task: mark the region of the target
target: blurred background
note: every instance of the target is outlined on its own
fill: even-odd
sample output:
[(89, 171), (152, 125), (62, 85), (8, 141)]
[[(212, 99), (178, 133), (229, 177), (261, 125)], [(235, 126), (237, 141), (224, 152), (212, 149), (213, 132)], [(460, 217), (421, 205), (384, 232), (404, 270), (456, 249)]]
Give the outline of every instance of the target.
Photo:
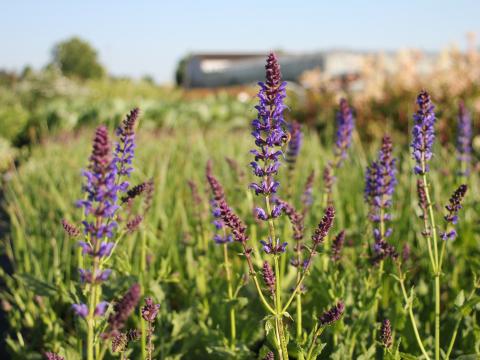
[[(422, 87), (429, 89), (447, 118), (456, 113), (456, 99), (462, 96), (475, 113), (479, 111), (478, 88), (480, 57), (477, 39), (480, 4), (475, 1), (406, 1), (399, 3), (346, 1), (338, 4), (324, 1), (314, 2), (250, 1), (234, 4), (221, 1), (132, 2), (96, 1), (69, 2), (53, 1), (20, 1), (3, 4), (1, 8), (0, 39), (2, 54), (0, 60), (0, 167), (6, 168), (19, 149), (42, 140), (45, 136), (78, 129), (96, 122), (117, 123), (125, 112), (134, 105), (143, 109), (142, 127), (159, 129), (198, 125), (204, 127), (220, 123), (230, 126), (246, 126), (252, 116), (250, 105), (254, 102), (255, 84), (263, 75), (264, 56), (272, 49), (279, 54), (285, 79), (289, 81), (291, 117), (321, 130), (332, 117), (334, 106), (340, 96), (348, 97), (354, 106), (366, 140), (386, 130), (405, 132), (414, 95)], [(440, 125), (447, 137), (450, 124), (447, 120)]]

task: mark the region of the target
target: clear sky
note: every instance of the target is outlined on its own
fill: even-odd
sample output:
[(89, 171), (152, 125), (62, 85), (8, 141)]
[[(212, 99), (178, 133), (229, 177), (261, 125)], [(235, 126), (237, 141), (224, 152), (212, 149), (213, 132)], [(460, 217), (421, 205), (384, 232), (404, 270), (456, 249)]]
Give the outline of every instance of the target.
[(177, 61), (190, 51), (267, 51), (274, 49), (297, 51), (312, 51), (333, 48), (346, 48), (371, 50), (413, 47), (428, 50), (437, 50), (453, 43), (465, 46), (465, 33), (472, 30), (480, 36), (480, 1), (476, 0), (345, 0), (341, 1), (299, 0), (282, 1), (258, 0), (221, 1), (213, 0), (136, 1), (84, 0), (30, 0), (2, 0), (0, 4), (0, 68), (21, 70), (27, 63), (38, 69), (49, 61), (53, 44), (70, 36), (77, 35), (91, 42), (99, 52), (101, 61), (112, 74), (139, 77), (148, 73), (160, 82), (171, 82)]

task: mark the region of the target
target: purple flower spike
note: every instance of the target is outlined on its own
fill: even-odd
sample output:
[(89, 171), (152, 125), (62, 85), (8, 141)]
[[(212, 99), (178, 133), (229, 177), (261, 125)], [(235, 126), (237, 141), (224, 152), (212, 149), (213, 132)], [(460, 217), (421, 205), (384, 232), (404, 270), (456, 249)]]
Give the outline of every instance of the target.
[(386, 239), (391, 235), (393, 229), (389, 228), (383, 233), (380, 230), (379, 223), (384, 223), (391, 220), (391, 215), (387, 212), (392, 205), (392, 198), (396, 183), (396, 161), (392, 155), (393, 146), (390, 137), (384, 136), (377, 160), (373, 162), (367, 169), (366, 174), (365, 195), (365, 200), (369, 206), (369, 219), (374, 223), (373, 235), (375, 242), (374, 248), (375, 252), (375, 258), (374, 262), (376, 263), (384, 259), (388, 255), (397, 255), (391, 246), (386, 243)]
[(112, 219), (118, 209), (117, 200), (117, 194), (120, 188), (116, 185), (117, 169), (111, 153), (111, 146), (106, 127), (102, 125), (98, 127), (95, 134), (89, 168), (83, 172), (86, 182), (83, 188), (86, 194), (86, 199), (77, 202), (78, 205), (84, 208), (86, 217), (91, 213), (95, 215), (95, 221), (83, 221), (85, 233), (90, 235), (92, 243), (104, 237), (111, 237), (113, 229), (117, 226), (115, 222), (108, 222), (107, 220)]
[(462, 207), (462, 203), (466, 194), (467, 190), (467, 185), (463, 184), (454, 192), (449, 200), (449, 204), (445, 206), (447, 213), (444, 217), (447, 224), (447, 230), (440, 234), (441, 240), (453, 240), (456, 238), (457, 234), (456, 230), (452, 228), (458, 221), (458, 213)]
[(384, 347), (388, 349), (392, 347), (393, 342), (392, 335), (391, 322), (387, 319), (385, 319), (382, 323), (380, 334), (380, 339)]
[[(140, 112), (138, 108), (134, 108), (127, 116), (117, 130), (116, 134), (119, 138), (119, 142), (115, 144), (114, 161), (117, 167), (119, 175), (129, 177), (134, 168), (131, 165), (134, 157), (135, 141), (135, 135), (134, 128)], [(128, 187), (128, 182), (122, 184), (125, 192)]]
[(290, 169), (294, 168), (300, 151), (302, 140), (301, 124), (294, 120), (289, 126), (290, 134), (290, 140), (288, 143), (288, 147), (286, 155), (286, 160)]
[(337, 168), (341, 166), (343, 162), (347, 155), (347, 152), (351, 144), (352, 135), (354, 127), (354, 118), (351, 110), (348, 103), (345, 99), (340, 99), (340, 107), (337, 113), (336, 118), (338, 128), (337, 129), (335, 152), (336, 160), (335, 164)]
[(275, 292), (275, 286), (276, 280), (275, 275), (269, 262), (265, 261), (262, 268), (262, 273), (265, 285), (267, 286), (270, 291), (271, 295), (273, 296)]
[(458, 121), (457, 142), (457, 146), (458, 158), (462, 165), (461, 175), (468, 175), (470, 171), (471, 156), (472, 150), (472, 121), (471, 116), (465, 106), (462, 100), (459, 105)]
[(435, 131), (434, 127), (436, 120), (434, 109), (434, 106), (431, 101), (430, 96), (424, 89), (417, 97), (418, 110), (413, 117), (414, 121), (414, 125), (412, 131), (413, 139), (411, 144), (413, 157), (416, 161), (416, 165), (414, 169), (415, 174), (422, 175), (429, 171), (429, 167), (428, 163), (433, 156), (432, 149), (435, 137)]
[(328, 207), (325, 211), (324, 215), (321, 221), (317, 227), (313, 235), (312, 236), (312, 240), (314, 245), (317, 246), (322, 243), (323, 243), (324, 239), (327, 235), (333, 224), (334, 219), (335, 215), (335, 209), (332, 207)]
[(252, 135), (255, 139), (255, 143), (258, 148), (251, 151), (254, 156), (254, 161), (250, 164), (254, 174), (262, 179), (260, 183), (253, 183), (249, 186), (258, 195), (268, 196), (277, 192), (279, 183), (272, 177), (277, 174), (280, 164), (280, 159), (283, 155), (281, 148), (285, 143), (288, 137), (285, 131), (285, 122), (283, 118), (283, 112), (286, 108), (283, 102), (286, 95), (285, 89), (286, 85), (281, 79), (280, 65), (275, 54), (271, 53), (267, 58), (266, 71), (266, 82), (259, 83), (260, 89), (258, 95), (259, 103), (256, 107), (258, 114), (257, 119), (252, 121)]
[(331, 258), (334, 262), (336, 262), (340, 261), (341, 257), (341, 255), (345, 240), (345, 230), (342, 230), (335, 238), (332, 243)]
[(245, 244), (248, 238), (246, 231), (247, 229), (245, 225), (237, 215), (235, 214), (226, 201), (224, 194), (223, 188), (219, 182), (215, 177), (212, 172), (210, 161), (207, 165), (207, 179), (212, 191), (215, 203), (218, 208), (219, 212), (219, 217), (222, 221), (225, 226), (230, 229), (234, 239), (239, 242)]
[(328, 310), (326, 311), (320, 316), (319, 321), (319, 325), (322, 326), (330, 325), (339, 320), (342, 316), (344, 312), (344, 304), (341, 300), (338, 303)]
[(109, 326), (112, 333), (122, 329), (131, 314), (135, 309), (139, 301), (141, 294), (141, 289), (140, 285), (136, 283), (131, 286), (129, 290), (125, 293), (121, 299), (115, 303), (113, 309), (113, 313), (109, 316), (108, 321)]
[(80, 303), (82, 304), (73, 304), (72, 307), (75, 313), (79, 316), (83, 318), (85, 318), (87, 317), (89, 312), (88, 308), (86, 304)]

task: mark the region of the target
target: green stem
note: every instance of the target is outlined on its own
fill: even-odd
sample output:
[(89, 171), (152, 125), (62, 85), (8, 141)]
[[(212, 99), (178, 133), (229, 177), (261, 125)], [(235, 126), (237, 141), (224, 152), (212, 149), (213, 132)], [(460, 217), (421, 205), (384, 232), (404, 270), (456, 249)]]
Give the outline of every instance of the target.
[(308, 350), (306, 360), (312, 360), (312, 355), (317, 339), (321, 334), (323, 331), (324, 327), (318, 327), (316, 331), (315, 332), (314, 336)]
[[(385, 226), (384, 217), (385, 213), (382, 205), (380, 208), (380, 239), (384, 240), (385, 234)], [(379, 296), (378, 293), (375, 296), (374, 304), (373, 309), (374, 321), (375, 325), (377, 320), (378, 305), (379, 301), (379, 297), (381, 297), (381, 293)], [(384, 264), (384, 263), (383, 259), (380, 263), (379, 267), (378, 276), (378, 286), (381, 287), (382, 285), (382, 279)], [(373, 331), (373, 337), (372, 342), (373, 340), (374, 344), (377, 336), (377, 326), (374, 326)], [(384, 201), (383, 196), (382, 197), (381, 202), (383, 205)]]
[(147, 343), (148, 341), (147, 348), (147, 358), (148, 360), (152, 360), (153, 347), (152, 338), (153, 331), (151, 322), (148, 322), (148, 326)]
[[(141, 295), (142, 297), (146, 294), (145, 288), (146, 288), (145, 284), (146, 262), (147, 243), (146, 238), (146, 231), (143, 229), (142, 233), (140, 255), (140, 271), (139, 278), (141, 285)], [(142, 359), (146, 359), (147, 355), (147, 349), (146, 351), (147, 341), (147, 336), (146, 331), (145, 322), (142, 317), (141, 310), (139, 310), (141, 322), (140, 327), (141, 325), (141, 343)]]
[(416, 324), (415, 319), (412, 308), (412, 303), (409, 299), (408, 295), (405, 288), (404, 281), (404, 276), (403, 274), (399, 263), (397, 263), (397, 268), (399, 276), (398, 276), (401, 287), (402, 293), (407, 306), (410, 319), (414, 332), (416, 339), (422, 353), (425, 357), (425, 358), (429, 360), (430, 358), (426, 351), (424, 347)]
[(438, 272), (435, 276), (435, 358), (436, 360), (440, 360), (440, 275)]
[[(226, 242), (224, 245), (224, 260), (226, 272), (227, 284), (227, 291), (229, 300), (232, 301), (234, 298), (232, 283), (232, 278), (230, 268), (230, 264), (228, 254), (228, 245)], [(236, 318), (235, 309), (233, 305), (231, 305), (229, 311), (230, 323), (230, 327), (231, 345), (232, 349), (235, 349), (236, 335)]]
[[(461, 314), (456, 323), (454, 329), (449, 345), (447, 352), (445, 356), (445, 360), (448, 360), (453, 349), (454, 344), (457, 336), (459, 327), (461, 322), (463, 318), (463, 315), (460, 311), (460, 315)], [(472, 290), (466, 300), (467, 303), (471, 300), (475, 293), (476, 289), (480, 284), (480, 282), (477, 282)]]
[(428, 210), (432, 234), (435, 266), (433, 267), (435, 278), (435, 360), (440, 360), (440, 292), (440, 277), (441, 267), (440, 269), (441, 260), (439, 259), (438, 248), (438, 241), (435, 220), (433, 209), (433, 205), (431, 200), (429, 188), (425, 171), (422, 177), (424, 186), (427, 203)]
[(296, 309), (297, 329), (297, 340), (300, 341), (301, 341), (302, 335), (302, 304), (301, 293), (298, 293), (296, 297)]
[(274, 257), (274, 263), (276, 279), (275, 295), (276, 315), (277, 320), (276, 322), (278, 335), (279, 337), (281, 353), (280, 354), (280, 359), (288, 360), (289, 356), (284, 332), (283, 315), (281, 297), (281, 282), (280, 278), (281, 276), (279, 266), (278, 257), (276, 254)]

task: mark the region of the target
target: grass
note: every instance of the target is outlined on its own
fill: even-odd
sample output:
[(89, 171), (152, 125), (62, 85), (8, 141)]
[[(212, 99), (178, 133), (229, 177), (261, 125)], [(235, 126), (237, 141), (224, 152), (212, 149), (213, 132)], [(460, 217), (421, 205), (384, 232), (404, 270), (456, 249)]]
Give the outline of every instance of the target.
[[(152, 177), (156, 186), (153, 207), (140, 231), (124, 239), (113, 265), (114, 275), (104, 290), (109, 300), (119, 296), (135, 281), (140, 281), (144, 292), (161, 304), (160, 319), (155, 330), (156, 358), (174, 359), (185, 358), (255, 358), (266, 351), (265, 333), (262, 323), (262, 309), (252, 283), (243, 285), (246, 268), (238, 255), (240, 248), (237, 243), (231, 246), (233, 282), (241, 285), (238, 299), (233, 302), (227, 296), (222, 247), (212, 242), (213, 227), (209, 213), (199, 219), (186, 180), (192, 180), (199, 186), (204, 202), (200, 212), (209, 207), (204, 165), (210, 157), (214, 162), (214, 171), (226, 189), (228, 201), (247, 223), (256, 266), (261, 267), (259, 240), (266, 238), (267, 229), (252, 219), (253, 198), (247, 188), (251, 175), (247, 167), (251, 159), (252, 141), (247, 128), (216, 124), (209, 129), (193, 127), (169, 131), (140, 131), (133, 184)], [(13, 269), (13, 274), (1, 274), (7, 285), (1, 296), (10, 328), (6, 342), (14, 359), (38, 359), (44, 350), (60, 351), (68, 360), (79, 358), (81, 343), (78, 335), (84, 325), (73, 317), (70, 307), (81, 295), (77, 272), (79, 259), (75, 241), (65, 236), (60, 222), (63, 217), (78, 223), (82, 212), (72, 205), (81, 195), (81, 168), (86, 165), (93, 131), (85, 130), (78, 134), (49, 140), (34, 149), (27, 161), (7, 175), (4, 185), (4, 205), (9, 223), (9, 231), (4, 238), (3, 247)], [(353, 148), (347, 161), (339, 172), (334, 198), (337, 214), (333, 234), (346, 228), (347, 238), (342, 260), (337, 267), (325, 260), (317, 259), (308, 282), (303, 304), (304, 328), (310, 330), (314, 324), (314, 318), (337, 299), (345, 299), (345, 319), (321, 335), (325, 346), (322, 356), (338, 359), (354, 358), (365, 359), (381, 355), (372, 336), (382, 319), (374, 319), (372, 301), (378, 296), (380, 314), (390, 319), (402, 352), (420, 356), (391, 261), (385, 262), (385, 277), (379, 288), (374, 281), (375, 270), (367, 260), (373, 240), (363, 197), (364, 168), (375, 155), (379, 140), (365, 147), (355, 133)], [(468, 303), (460, 299), (472, 291), (475, 274), (480, 270), (478, 239), (479, 180), (475, 172), (467, 180), (470, 190), (459, 223), (459, 238), (448, 246), (442, 290), (442, 347), (446, 352), (455, 324), (460, 321), (460, 331), (452, 355), (480, 354), (480, 333), (478, 325), (478, 295)], [(427, 247), (422, 237), (412, 164), (407, 143), (394, 142), (394, 153), (399, 159), (399, 182), (394, 198), (391, 242), (400, 250), (405, 243), (411, 245), (412, 255), (406, 266), (408, 295), (412, 294), (413, 308), (426, 347), (432, 355), (434, 331), (433, 301)], [(330, 132), (319, 134), (307, 130), (296, 169), (291, 177), (281, 172), (281, 195), (288, 185), (293, 188), (294, 203), (298, 205), (305, 181), (311, 170), (315, 170), (314, 205), (305, 222), (307, 240), (322, 216), (322, 169), (331, 156)], [(443, 213), (442, 208), (461, 180), (456, 175), (455, 157), (451, 146), (436, 149), (431, 180), (437, 214)], [(228, 344), (229, 324), (229, 309), (233, 305), (237, 310), (237, 349), (234, 355)], [(295, 270), (283, 262), (279, 270), (285, 273), (283, 288), (286, 293), (294, 282)], [(290, 226), (285, 218), (278, 230), (293, 254)], [(235, 158), (245, 175), (235, 173), (227, 164), (225, 157)], [(142, 260), (142, 240), (146, 243), (147, 267)], [(132, 327), (139, 324), (138, 313), (131, 321)], [(141, 351), (137, 345), (131, 358), (136, 358)]]

